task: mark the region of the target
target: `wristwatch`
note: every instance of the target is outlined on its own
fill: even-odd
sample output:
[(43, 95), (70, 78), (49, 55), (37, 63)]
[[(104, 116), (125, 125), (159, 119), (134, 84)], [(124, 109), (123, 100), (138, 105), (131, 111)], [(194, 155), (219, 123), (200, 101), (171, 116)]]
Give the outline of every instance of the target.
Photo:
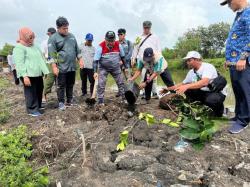
[(249, 57), (249, 53), (247, 52), (243, 52), (242, 54), (241, 52), (240, 60), (245, 60)]

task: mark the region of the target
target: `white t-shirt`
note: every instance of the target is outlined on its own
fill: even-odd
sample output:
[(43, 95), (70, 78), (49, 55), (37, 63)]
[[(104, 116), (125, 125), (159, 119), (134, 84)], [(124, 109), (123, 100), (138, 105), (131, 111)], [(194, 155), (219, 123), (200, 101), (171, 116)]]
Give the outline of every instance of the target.
[[(183, 82), (183, 84), (194, 83), (204, 78), (208, 78), (209, 79), (209, 83), (211, 83), (218, 75), (216, 68), (211, 64), (202, 62), (202, 64), (200, 68), (199, 68), (195, 73), (193, 69), (189, 71), (186, 77)], [(205, 91), (210, 91), (208, 87), (204, 87), (200, 89), (202, 90)]]
[(49, 39), (48, 38), (42, 42), (41, 47), (42, 52), (47, 60), (48, 58), (48, 41)]
[(138, 48), (140, 44), (140, 43), (148, 36), (143, 34), (143, 35), (140, 36), (141, 42), (137, 45), (134, 46), (134, 49), (132, 55), (132, 59), (136, 59), (136, 58), (140, 60), (144, 59), (143, 58), (143, 54), (145, 49), (151, 47), (153, 49), (154, 53), (161, 53), (161, 49), (160, 42), (159, 38), (154, 34), (153, 34), (148, 38), (147, 39), (140, 48), (138, 53)]
[(11, 71), (15, 70), (15, 64), (14, 66), (13, 56), (12, 55), (8, 55), (7, 57), (8, 65), (10, 66), (11, 70)]

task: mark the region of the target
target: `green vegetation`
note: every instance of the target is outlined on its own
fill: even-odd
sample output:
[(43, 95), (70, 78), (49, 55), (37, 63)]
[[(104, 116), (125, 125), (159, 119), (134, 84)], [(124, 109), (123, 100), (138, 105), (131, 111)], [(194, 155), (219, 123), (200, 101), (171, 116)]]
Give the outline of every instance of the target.
[(46, 167), (37, 170), (33, 170), (27, 159), (31, 156), (32, 152), (32, 146), (30, 142), (30, 138), (27, 127), (22, 125), (17, 128), (10, 130), (7, 132), (4, 131), (0, 132), (0, 186), (21, 187), (41, 187), (49, 185), (49, 179), (47, 175), (48, 173), (48, 168)]
[(0, 55), (5, 56), (6, 56), (13, 50), (14, 46), (10, 44), (6, 43), (5, 44), (2, 49), (1, 51), (0, 49)]
[(224, 22), (220, 23), (212, 24), (207, 27), (201, 26), (195, 29), (192, 29), (186, 32), (183, 36), (179, 37), (173, 49), (169, 49), (167, 48), (163, 50), (163, 54), (165, 58), (169, 59), (170, 58), (180, 58), (184, 57), (187, 53), (188, 51), (192, 51), (194, 50), (200, 52), (203, 57), (206, 58), (213, 58), (224, 57), (224, 51), (223, 51), (230, 27), (230, 25)]
[(8, 87), (9, 83), (8, 80), (1, 78), (0, 79), (0, 125), (1, 125), (7, 122), (11, 115), (10, 116), (9, 106), (6, 101), (4, 93), (2, 93), (4, 89)]
[[(198, 150), (202, 149), (205, 145), (205, 143), (210, 141), (215, 133), (219, 130), (222, 123), (226, 121), (224, 118), (220, 119), (212, 117), (212, 111), (208, 106), (203, 105), (199, 102), (195, 102), (191, 103), (185, 98), (179, 96), (169, 101), (169, 106), (174, 106), (177, 112), (179, 113), (177, 118), (175, 122), (170, 119), (164, 118), (166, 119), (157, 120), (153, 115), (146, 113), (140, 113), (139, 120), (143, 120), (146, 121), (147, 125), (150, 126), (157, 124), (164, 124), (176, 128), (180, 128), (179, 133), (181, 137), (187, 140), (192, 144), (194, 148)], [(129, 143), (128, 141), (129, 133), (134, 127), (133, 125), (128, 132), (128, 130), (121, 132), (120, 137), (120, 141), (117, 147), (117, 151), (123, 151)]]

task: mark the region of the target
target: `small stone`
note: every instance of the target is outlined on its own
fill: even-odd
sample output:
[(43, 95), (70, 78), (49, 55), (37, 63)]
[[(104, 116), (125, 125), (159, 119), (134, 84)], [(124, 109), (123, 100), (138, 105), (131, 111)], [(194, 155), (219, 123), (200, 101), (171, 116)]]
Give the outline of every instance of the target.
[(182, 181), (186, 181), (187, 179), (186, 175), (183, 173), (182, 174), (178, 176), (178, 179)]

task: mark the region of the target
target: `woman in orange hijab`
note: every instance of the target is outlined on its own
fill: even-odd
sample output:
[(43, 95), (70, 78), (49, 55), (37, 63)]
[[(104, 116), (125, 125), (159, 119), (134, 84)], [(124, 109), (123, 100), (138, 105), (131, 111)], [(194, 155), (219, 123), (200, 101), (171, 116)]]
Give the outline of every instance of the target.
[(19, 39), (17, 40), (18, 44), (14, 49), (13, 54), (14, 61), (16, 65), (17, 76), (22, 80), (24, 87), (24, 92), (26, 104), (26, 108), (29, 115), (36, 117), (41, 115), (40, 110), (42, 108), (41, 104), (42, 100), (43, 86), (43, 75), (48, 74), (49, 71), (46, 65), (46, 62), (39, 47), (34, 44), (35, 34), (30, 28), (24, 27), (19, 30)]

